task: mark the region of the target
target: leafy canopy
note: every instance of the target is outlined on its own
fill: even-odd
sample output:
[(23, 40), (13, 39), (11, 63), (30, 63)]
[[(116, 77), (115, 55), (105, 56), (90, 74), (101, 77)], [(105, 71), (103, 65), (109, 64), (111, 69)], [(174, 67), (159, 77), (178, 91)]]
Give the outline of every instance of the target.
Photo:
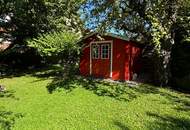
[[(16, 37), (19, 42), (26, 38), (29, 38), (38, 36), (38, 34), (46, 33), (50, 31), (56, 31), (67, 30), (79, 33), (82, 33), (83, 27), (83, 23), (81, 19), (80, 20), (80, 15), (79, 11), (81, 4), (85, 2), (85, 0), (0, 0), (0, 18), (1, 18), (5, 15), (7, 15), (11, 16), (11, 28), (13, 36)], [(1, 20), (0, 23), (1, 25)]]
[[(88, 26), (90, 27), (95, 27), (90, 29), (96, 29), (102, 31), (109, 31), (114, 28), (118, 33), (123, 32), (127, 36), (135, 40), (141, 41), (153, 44), (158, 51), (162, 49), (161, 42), (162, 39), (171, 39), (171, 32), (176, 19), (178, 15), (177, 14), (180, 9), (189, 4), (188, 0), (102, 0), (90, 0), (84, 7), (84, 12), (90, 8), (91, 13), (84, 13), (86, 14), (85, 18), (89, 20), (88, 22), (97, 26)], [(93, 21), (93, 23), (90, 22)]]
[(50, 56), (67, 55), (78, 54), (80, 53), (80, 49), (78, 44), (76, 44), (77, 39), (78, 41), (79, 36), (76, 34), (66, 31), (68, 32), (57, 32), (46, 34), (42, 34), (36, 38), (31, 39), (27, 41), (27, 43), (28, 45), (37, 49), (41, 56), (46, 57)]

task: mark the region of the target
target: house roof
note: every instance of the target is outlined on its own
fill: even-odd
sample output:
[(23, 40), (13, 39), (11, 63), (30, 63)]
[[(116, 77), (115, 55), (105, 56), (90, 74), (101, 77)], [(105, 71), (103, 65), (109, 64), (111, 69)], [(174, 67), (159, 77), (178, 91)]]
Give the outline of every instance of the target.
[(15, 39), (11, 34), (9, 31), (11, 31), (6, 29), (6, 28), (0, 26), (0, 52), (4, 51), (13, 45), (13, 42)]
[(108, 36), (119, 39), (127, 41), (129, 41), (129, 38), (123, 37), (125, 36), (121, 36), (111, 33), (104, 33), (102, 34), (97, 32), (94, 32), (90, 33), (87, 35), (81, 38), (77, 43), (78, 43), (84, 40), (85, 39), (86, 39), (96, 34), (100, 34), (102, 36)]
[(12, 42), (8, 41), (2, 41), (4, 42), (0, 43), (0, 52), (5, 50), (10, 47), (10, 46)]
[(0, 33), (7, 32), (4, 28), (0, 27)]

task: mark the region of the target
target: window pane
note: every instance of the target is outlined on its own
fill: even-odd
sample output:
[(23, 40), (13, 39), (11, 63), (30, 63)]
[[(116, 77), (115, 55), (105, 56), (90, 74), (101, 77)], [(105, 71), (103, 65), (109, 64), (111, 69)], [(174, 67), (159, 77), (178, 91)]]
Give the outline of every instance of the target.
[(94, 59), (98, 59), (99, 57), (99, 46), (97, 45), (93, 45), (92, 48), (92, 58)]
[(106, 59), (109, 58), (109, 45), (102, 45), (102, 59)]

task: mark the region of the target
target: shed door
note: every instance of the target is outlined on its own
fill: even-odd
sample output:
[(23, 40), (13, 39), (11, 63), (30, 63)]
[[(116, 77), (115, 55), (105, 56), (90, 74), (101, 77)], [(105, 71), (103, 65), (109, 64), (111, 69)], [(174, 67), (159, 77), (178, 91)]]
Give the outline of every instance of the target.
[(91, 68), (92, 76), (103, 78), (107, 78), (110, 77), (110, 67), (111, 59), (110, 61), (111, 57), (111, 44), (109, 43), (92, 43), (91, 46), (91, 55), (92, 59), (91, 63), (92, 67)]

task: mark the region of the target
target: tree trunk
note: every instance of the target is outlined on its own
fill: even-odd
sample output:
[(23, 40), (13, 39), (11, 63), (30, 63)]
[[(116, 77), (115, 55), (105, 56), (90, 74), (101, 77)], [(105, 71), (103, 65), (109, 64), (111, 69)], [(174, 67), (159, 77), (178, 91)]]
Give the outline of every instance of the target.
[(159, 60), (155, 62), (155, 65), (157, 69), (156, 72), (156, 79), (158, 76), (158, 81), (157, 83), (161, 86), (163, 86), (170, 85), (171, 77), (172, 79), (171, 66), (171, 61), (172, 57), (171, 56), (172, 48), (175, 43), (175, 28), (177, 13), (177, 4), (175, 0), (170, 0), (168, 6), (168, 10), (166, 10), (168, 14), (168, 16), (169, 22), (168, 20), (169, 27), (168, 25), (169, 29), (168, 40), (167, 38), (163, 44), (162, 42), (162, 47), (160, 51), (161, 55), (157, 57)]
[[(155, 83), (160, 86), (165, 86), (169, 85), (171, 77), (171, 64), (170, 66), (171, 62), (170, 64), (171, 60), (171, 49), (167, 49), (169, 50), (161, 50), (161, 55), (155, 55), (154, 58), (154, 62), (155, 76), (154, 74)], [(172, 45), (170, 45), (170, 48), (172, 48)]]

